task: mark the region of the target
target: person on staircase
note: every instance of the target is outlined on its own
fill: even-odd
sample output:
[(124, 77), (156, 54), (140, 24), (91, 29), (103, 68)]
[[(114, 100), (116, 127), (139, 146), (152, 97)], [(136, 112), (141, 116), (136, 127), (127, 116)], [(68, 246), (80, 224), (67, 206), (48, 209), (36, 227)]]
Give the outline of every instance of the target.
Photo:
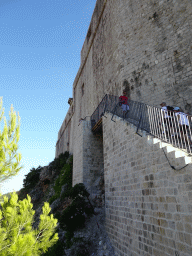
[(184, 113), (184, 111), (183, 113), (179, 107), (175, 107), (174, 110), (176, 116), (179, 124), (179, 127), (178, 131), (180, 135), (181, 133), (181, 138), (187, 145), (187, 143), (191, 144), (191, 138), (188, 137), (188, 133), (190, 137), (191, 136), (190, 125), (191, 118), (192, 116)]
[(174, 120), (173, 115), (174, 117), (174, 108), (172, 106), (168, 106), (167, 107), (166, 102), (162, 102), (160, 105), (163, 111), (163, 123), (160, 123), (165, 127), (164, 129), (166, 130), (166, 134), (169, 138), (170, 137), (174, 135), (174, 131), (173, 126)]
[(123, 111), (123, 120), (125, 118), (127, 113), (128, 113), (129, 109), (128, 101), (128, 97), (125, 95), (127, 95), (126, 90), (123, 90), (123, 96), (120, 96), (119, 99), (119, 107), (120, 105)]

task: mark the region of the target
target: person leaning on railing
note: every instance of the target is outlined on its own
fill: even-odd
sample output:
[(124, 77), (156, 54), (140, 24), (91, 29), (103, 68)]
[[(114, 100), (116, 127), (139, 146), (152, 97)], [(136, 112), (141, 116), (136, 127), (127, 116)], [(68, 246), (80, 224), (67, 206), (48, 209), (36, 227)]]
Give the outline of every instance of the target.
[(128, 97), (126, 95), (126, 90), (123, 90), (123, 96), (120, 96), (119, 99), (119, 107), (120, 105), (123, 111), (123, 116), (124, 118), (129, 110), (128, 99)]
[[(171, 106), (166, 106), (166, 102), (162, 102), (160, 105), (162, 109), (163, 113), (163, 122), (166, 128), (166, 134), (170, 136), (172, 135), (172, 137), (174, 132), (173, 129), (173, 119), (174, 111), (173, 113), (174, 108)], [(161, 123), (160, 123), (161, 125), (163, 124)]]
[(184, 112), (181, 111), (179, 107), (175, 107), (174, 109), (175, 115), (178, 121), (179, 125), (178, 130), (180, 136), (181, 133), (181, 137), (183, 141), (184, 139), (187, 144), (188, 141), (191, 145), (192, 141), (191, 143), (191, 137), (189, 140), (188, 135), (189, 133), (190, 135), (190, 123), (189, 119), (190, 120), (192, 116), (184, 113)]

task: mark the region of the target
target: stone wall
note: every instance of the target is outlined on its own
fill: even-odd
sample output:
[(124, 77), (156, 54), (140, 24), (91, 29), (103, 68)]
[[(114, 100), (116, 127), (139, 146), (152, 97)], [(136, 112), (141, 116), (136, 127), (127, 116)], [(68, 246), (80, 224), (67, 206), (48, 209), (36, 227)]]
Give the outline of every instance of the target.
[[(130, 99), (140, 101), (155, 106), (159, 106), (160, 102), (165, 101), (170, 105), (181, 107), (187, 113), (192, 113), (192, 48), (192, 4), (191, 0), (141, 0), (112, 0), (114, 1), (97, 0), (93, 15), (81, 53), (81, 62), (80, 67), (73, 84), (73, 124), (71, 124), (71, 134), (76, 133), (79, 119), (92, 114), (105, 94), (122, 95), (122, 88), (126, 88)], [(57, 138), (62, 141), (60, 148), (55, 150), (60, 152), (66, 149), (62, 146), (66, 139), (62, 139), (60, 131)], [(65, 129), (68, 117), (66, 117), (62, 126), (61, 130)], [(73, 141), (73, 135), (69, 147), (72, 151), (74, 150)]]
[(92, 186), (95, 181), (101, 174), (101, 172), (104, 166), (103, 159), (103, 141), (102, 134), (98, 135), (93, 135), (92, 131), (91, 130), (91, 126), (90, 121), (82, 121), (78, 127), (79, 131), (80, 136), (76, 136), (75, 139), (75, 144), (76, 144), (74, 153), (73, 178), (73, 186), (78, 183), (82, 183), (83, 182), (91, 195), (92, 193), (94, 188)]
[(73, 118), (72, 118), (74, 113), (74, 109), (73, 105), (71, 105), (62, 124), (60, 129), (58, 133), (58, 139), (56, 144), (56, 148), (55, 157), (58, 157), (60, 154), (66, 152), (64, 151), (69, 151), (71, 154), (73, 151)]
[[(136, 100), (158, 106), (163, 100), (172, 105), (178, 105), (187, 111), (192, 113), (191, 104), (192, 85), (191, 81), (192, 75), (192, 68), (191, 64), (192, 52), (192, 21), (191, 17), (192, 11), (192, 4), (190, 0), (150, 1), (118, 0), (114, 1), (97, 1), (90, 26), (92, 32), (89, 40), (89, 30), (82, 49), (81, 58), (81, 65), (74, 83), (74, 90), (79, 91), (84, 83), (85, 93), (83, 100), (87, 108), (91, 114), (106, 93), (118, 95), (122, 93), (123, 86), (127, 88), (128, 93), (131, 99)], [(101, 20), (98, 11), (99, 9), (102, 14)], [(80, 102), (76, 102), (76, 106), (80, 106)]]
[[(56, 150), (56, 156), (67, 149), (66, 142), (74, 157), (73, 174), (73, 186), (82, 181), (89, 187), (99, 174), (104, 162), (106, 198), (106, 228), (119, 255), (166, 255), (183, 256), (192, 255), (191, 239), (192, 229), (191, 208), (192, 210), (192, 187), (191, 164), (177, 172), (172, 169), (159, 145), (148, 144), (147, 137), (140, 137), (135, 134), (135, 128), (122, 122), (117, 117), (117, 123), (110, 122), (110, 118), (103, 118), (103, 139), (92, 135), (88, 119), (92, 114), (105, 94), (122, 95), (122, 89), (126, 89), (130, 99), (157, 106), (164, 100), (169, 105), (182, 107), (184, 111), (192, 114), (192, 16), (192, 0), (97, 0), (95, 8), (85, 41), (81, 53), (81, 62), (79, 70), (73, 84), (73, 110), (71, 116), (67, 115), (59, 132)], [(176, 159), (174, 155), (169, 155), (175, 164), (181, 166), (185, 164), (182, 159)], [(79, 126), (79, 118), (86, 118)], [(102, 143), (104, 148), (104, 161), (102, 157)]]
[[(134, 256), (143, 255), (163, 256), (168, 255), (192, 255), (192, 167), (191, 160), (187, 167), (177, 171), (171, 168), (159, 144), (154, 144), (148, 139), (151, 137), (141, 137), (135, 134), (136, 127), (115, 116), (116, 123), (111, 121), (111, 114), (107, 114), (107, 118), (103, 118), (104, 164), (105, 192), (106, 222), (106, 229), (112, 241), (118, 255), (130, 255)], [(176, 149), (171, 152), (165, 148), (165, 151), (172, 165), (179, 169), (186, 165), (184, 157), (176, 158), (175, 153), (181, 151)]]

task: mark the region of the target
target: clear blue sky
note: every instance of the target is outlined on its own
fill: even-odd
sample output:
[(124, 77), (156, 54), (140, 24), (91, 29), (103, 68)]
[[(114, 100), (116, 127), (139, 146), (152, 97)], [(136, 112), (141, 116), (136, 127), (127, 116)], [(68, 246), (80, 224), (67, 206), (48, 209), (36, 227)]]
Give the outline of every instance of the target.
[(0, 94), (3, 98), (3, 104), (7, 121), (12, 103), (15, 111), (19, 113), (21, 120), (19, 148), (18, 152), (22, 153), (22, 159), (21, 163), (24, 167), (17, 176), (1, 185), (1, 192), (5, 193), (21, 189), (23, 185), (23, 180), (31, 168), (35, 167), (48, 165), (55, 157), (55, 148), (58, 132), (69, 107), (67, 98), (72, 97), (72, 85), (80, 65), (80, 52), (87, 33), (96, 2), (96, 0), (0, 0)]

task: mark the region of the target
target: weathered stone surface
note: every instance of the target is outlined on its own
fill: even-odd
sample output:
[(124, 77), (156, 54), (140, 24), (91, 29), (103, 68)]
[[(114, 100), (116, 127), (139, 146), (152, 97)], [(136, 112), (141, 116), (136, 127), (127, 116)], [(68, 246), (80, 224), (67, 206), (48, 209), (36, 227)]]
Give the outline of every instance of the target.
[[(161, 255), (161, 250), (159, 244), (163, 245), (167, 255), (173, 255), (169, 250), (168, 242), (171, 237), (175, 242), (175, 248), (180, 248), (179, 251), (187, 245), (186, 255), (189, 255), (192, 250), (191, 242), (190, 225), (192, 222), (190, 203), (190, 190), (189, 186), (192, 176), (192, 162), (187, 167), (181, 158), (176, 158), (175, 155), (164, 148), (170, 162), (177, 166), (185, 167), (180, 171), (176, 171), (171, 168), (160, 145), (154, 144), (151, 136), (145, 136), (141, 131), (142, 137), (138, 136), (135, 132), (136, 127), (118, 117), (114, 117), (116, 122), (111, 122), (111, 114), (106, 114), (107, 118), (103, 120), (103, 131), (104, 151), (105, 159), (104, 163), (105, 183), (106, 230), (113, 242), (115, 249), (119, 254), (125, 251), (125, 255), (130, 255), (134, 250), (136, 256), (145, 252), (150, 252), (150, 255)], [(175, 151), (179, 154), (182, 150), (175, 148)], [(164, 160), (160, 162), (153, 160), (157, 158)], [(127, 136), (127, 128), (130, 132)], [(114, 140), (116, 146), (113, 148)], [(121, 248), (119, 253), (117, 248)], [(123, 244), (126, 240), (126, 245)], [(132, 164), (133, 160), (135, 164)]]
[[(164, 100), (168, 105), (181, 107), (186, 112), (192, 114), (192, 48), (191, 44), (192, 34), (192, 21), (191, 17), (192, 9), (191, 0), (150, 1), (146, 0), (119, 0), (111, 1), (97, 0), (95, 8), (86, 38), (81, 53), (81, 64), (73, 85), (73, 101), (58, 133), (58, 141), (56, 147), (56, 157), (61, 153), (67, 151), (73, 154), (73, 186), (78, 183), (83, 182), (98, 203), (105, 198), (106, 218), (106, 229), (115, 246), (118, 255), (187, 255), (192, 255), (191, 238), (189, 234), (190, 226), (182, 233), (176, 230), (177, 224), (173, 221), (176, 215), (184, 227), (191, 222), (191, 165), (176, 174), (171, 168), (164, 155), (157, 145), (149, 144), (142, 138), (135, 134), (136, 129), (117, 121), (117, 123), (111, 121), (111, 116), (102, 117), (103, 131), (100, 138), (91, 132), (91, 123), (89, 118), (98, 106), (105, 94), (110, 94), (120, 96), (124, 87), (130, 99), (157, 106)], [(104, 166), (104, 185), (105, 193), (96, 194), (101, 170)], [(167, 244), (169, 239), (175, 240), (175, 248), (170, 248)], [(172, 214), (172, 218), (164, 217)], [(80, 118), (85, 120), (79, 123)]]

